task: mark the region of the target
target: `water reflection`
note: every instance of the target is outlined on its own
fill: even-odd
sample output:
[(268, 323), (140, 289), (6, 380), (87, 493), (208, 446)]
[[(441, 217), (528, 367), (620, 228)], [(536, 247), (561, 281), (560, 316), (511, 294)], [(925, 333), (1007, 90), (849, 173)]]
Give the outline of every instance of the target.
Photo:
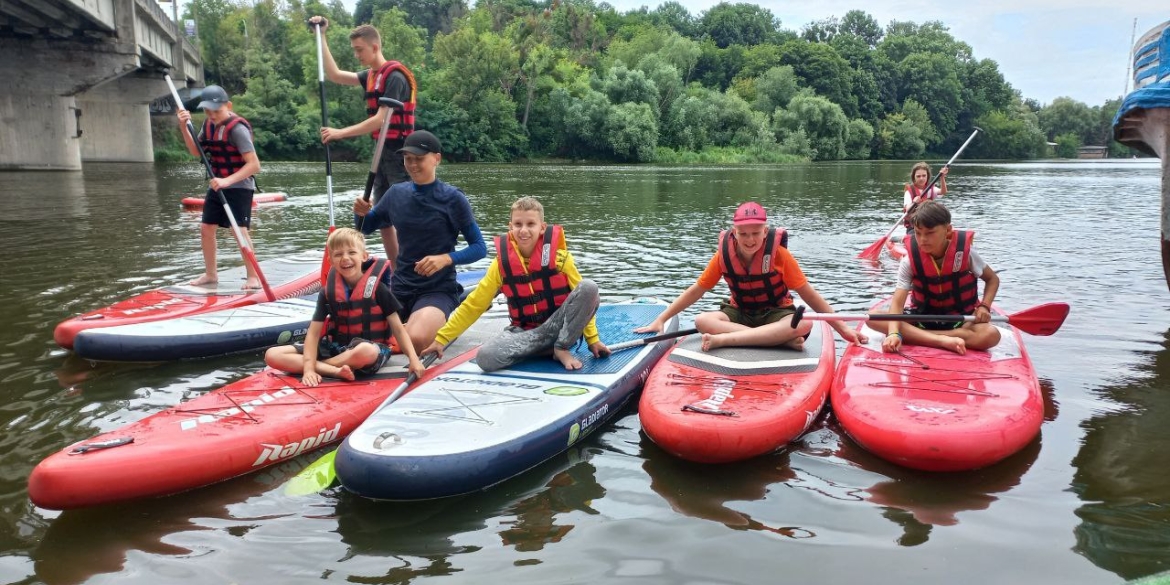
[(1073, 462), (1077, 468), (1071, 488), (1084, 503), (1075, 511), (1081, 522), (1075, 529), (1077, 551), (1098, 566), (1128, 579), (1166, 570), (1170, 565), (1170, 431), (1166, 418), (1170, 406), (1170, 334), (1164, 333), (1161, 350), (1146, 353), (1146, 363), (1125, 374), (1125, 381), (1098, 391), (1102, 396), (1114, 402), (1117, 407), (1099, 413), (1081, 424), (1086, 432), (1082, 445)]
[(674, 511), (692, 517), (720, 523), (731, 529), (765, 531), (789, 538), (808, 538), (816, 536), (812, 531), (796, 526), (774, 526), (766, 524), (728, 505), (729, 502), (746, 502), (763, 500), (773, 487), (796, 479), (797, 475), (789, 466), (789, 455), (785, 452), (771, 453), (740, 462), (716, 465), (699, 464), (682, 460), (667, 453), (642, 433), (643, 469), (650, 477), (652, 490), (666, 500)]
[[(560, 542), (575, 526), (567, 521), (572, 513), (598, 514), (591, 506), (592, 502), (605, 496), (605, 491), (595, 478), (596, 469), (589, 461), (589, 447), (574, 447), (537, 467), (487, 490), (468, 495), (417, 502), (395, 502), (375, 501), (346, 493), (339, 494), (337, 505), (338, 534), (349, 547), (346, 559), (370, 556), (396, 558), (400, 564), (381, 575), (361, 572), (366, 565), (384, 567), (382, 563), (360, 562), (354, 578), (376, 582), (405, 582), (420, 576), (450, 575), (454, 572), (451, 556), (479, 551), (487, 544), (459, 544), (464, 540), (479, 541), (470, 535), (483, 531), (494, 532), (499, 542), (520, 552), (539, 552), (547, 545)], [(525, 564), (540, 563), (534, 559)]]

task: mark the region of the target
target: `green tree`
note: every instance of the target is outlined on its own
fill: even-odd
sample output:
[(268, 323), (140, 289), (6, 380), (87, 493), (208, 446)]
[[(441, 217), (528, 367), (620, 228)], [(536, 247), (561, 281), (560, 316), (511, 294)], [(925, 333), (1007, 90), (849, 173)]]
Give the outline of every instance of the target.
[(854, 86), (853, 71), (847, 61), (839, 55), (831, 45), (820, 43), (811, 43), (801, 40), (792, 40), (782, 46), (781, 64), (792, 66), (794, 71), (801, 79), (804, 85), (813, 89), (820, 95), (839, 105), (847, 115), (855, 117), (858, 113), (857, 97), (853, 93)]
[(657, 115), (648, 104), (629, 101), (612, 106), (604, 124), (604, 136), (608, 146), (617, 160), (635, 162), (649, 162), (653, 160), (658, 140)]
[(1057, 157), (1062, 158), (1077, 158), (1079, 148), (1083, 145), (1079, 136), (1075, 133), (1070, 132), (1056, 136), (1055, 141), (1057, 145), (1055, 148)]
[[(394, 9), (400, 10), (407, 15), (406, 21), (413, 26), (426, 30), (429, 37), (439, 33), (450, 33), (454, 28), (454, 23), (469, 11), (465, 0), (358, 0), (354, 12), (354, 21), (359, 24), (372, 23), (382, 18), (382, 13)], [(382, 41), (387, 41), (385, 36)]]
[(653, 112), (655, 121), (658, 117), (658, 88), (642, 71), (629, 69), (620, 64), (609, 69), (602, 77), (597, 79), (594, 88), (607, 96), (611, 104), (636, 103), (645, 104)]
[(791, 99), (787, 107), (776, 111), (773, 118), (778, 137), (782, 138), (784, 131), (804, 130), (815, 153), (815, 160), (838, 160), (846, 157), (845, 139), (849, 120), (840, 106), (820, 96), (803, 93)]
[(713, 105), (698, 96), (682, 95), (672, 103), (665, 123), (661, 135), (663, 145), (690, 151), (699, 151), (710, 143), (709, 130), (715, 125), (717, 116)]
[(771, 68), (755, 80), (755, 95), (751, 105), (754, 110), (769, 113), (787, 106), (790, 100), (797, 95), (799, 88), (797, 77), (792, 67), (787, 65)]
[(780, 22), (769, 10), (753, 4), (721, 2), (703, 13), (700, 18), (700, 26), (704, 33), (712, 39), (719, 48), (726, 48), (732, 45), (742, 45), (749, 46), (762, 43), (772, 38), (780, 27)]
[(871, 48), (876, 47), (883, 37), (882, 29), (876, 20), (866, 12), (859, 10), (849, 10), (840, 21), (838, 34), (853, 35), (860, 38)]
[(1044, 133), (1030, 117), (1030, 113), (1026, 113), (1018, 107), (1011, 110), (996, 110), (976, 119), (976, 124), (982, 128), (985, 134), (983, 139), (972, 143), (972, 156), (978, 158), (1027, 159), (1043, 156), (1047, 148)]
[(375, 25), (382, 39), (382, 50), (386, 58), (396, 60), (404, 63), (409, 67), (419, 67), (424, 64), (426, 53), (427, 32), (424, 28), (409, 24), (407, 14), (401, 10), (393, 8), (379, 14)]
[(899, 80), (899, 96), (902, 100), (911, 99), (925, 106), (932, 122), (940, 137), (948, 135), (955, 130), (963, 106), (962, 99), (963, 87), (959, 80), (956, 61), (934, 53), (913, 53), (897, 64), (897, 72)]
[(922, 137), (922, 130), (900, 113), (895, 113), (887, 116), (883, 119), (875, 137), (877, 153), (880, 158), (889, 159), (919, 159), (925, 151), (926, 144)]
[(1040, 127), (1049, 138), (1053, 138), (1059, 135), (1071, 133), (1077, 135), (1083, 145), (1087, 139), (1092, 139), (1097, 131), (1097, 122), (1098, 118), (1086, 104), (1068, 97), (1058, 97), (1050, 104), (1042, 108), (1037, 114)]
[(697, 19), (679, 2), (672, 0), (661, 4), (654, 10), (649, 13), (650, 21), (656, 25), (669, 27), (684, 37), (697, 38), (699, 27)]
[(845, 148), (846, 154), (845, 158), (857, 160), (863, 160), (870, 158), (871, 148), (875, 133), (873, 128), (867, 121), (860, 119), (851, 119), (848, 124), (845, 135)]

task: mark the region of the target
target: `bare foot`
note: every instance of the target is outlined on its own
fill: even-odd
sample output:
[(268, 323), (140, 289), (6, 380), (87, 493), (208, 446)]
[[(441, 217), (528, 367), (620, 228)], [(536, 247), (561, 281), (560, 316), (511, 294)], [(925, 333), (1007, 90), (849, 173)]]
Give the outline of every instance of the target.
[(719, 334), (703, 334), (701, 347), (702, 351), (709, 351), (723, 346), (724, 344), (723, 335)]
[(576, 370), (582, 368), (582, 363), (574, 356), (570, 350), (554, 347), (553, 352), (554, 359), (558, 360), (567, 370)]
[(944, 340), (940, 342), (940, 347), (949, 351), (951, 351), (960, 355), (965, 355), (966, 348), (964, 339), (955, 337), (943, 336)]
[(344, 380), (351, 381), (355, 381), (355, 375), (352, 369), (349, 365), (342, 365), (338, 370), (336, 377)]
[(249, 277), (243, 286), (243, 290), (258, 290), (262, 287), (258, 277)]
[(217, 284), (218, 280), (216, 276), (209, 275), (205, 273), (199, 277), (189, 283), (189, 284), (197, 286), (213, 285)]
[(803, 351), (804, 340), (803, 336), (798, 336), (780, 345), (783, 347), (797, 351)]

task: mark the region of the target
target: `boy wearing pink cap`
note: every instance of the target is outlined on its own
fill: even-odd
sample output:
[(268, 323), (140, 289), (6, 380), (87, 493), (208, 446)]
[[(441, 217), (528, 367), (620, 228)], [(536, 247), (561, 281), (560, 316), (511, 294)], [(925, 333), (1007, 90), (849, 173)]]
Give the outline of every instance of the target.
[[(781, 228), (768, 228), (766, 211), (756, 202), (745, 202), (738, 207), (733, 218), (733, 230), (721, 232), (718, 248), (698, 280), (685, 291), (653, 322), (634, 331), (641, 332), (661, 332), (667, 320), (689, 307), (717, 285), (720, 278), (726, 281), (731, 291), (730, 300), (722, 302), (720, 310), (702, 313), (695, 318), (695, 326), (703, 335), (703, 351), (725, 346), (784, 346), (800, 350), (813, 325), (811, 321), (803, 321), (794, 329), (790, 322), (795, 309), (790, 291), (795, 291), (808, 306), (819, 313), (830, 313), (834, 310), (814, 289), (787, 248), (787, 233)], [(851, 343), (864, 343), (868, 340), (841, 322), (829, 321), (842, 338)]]

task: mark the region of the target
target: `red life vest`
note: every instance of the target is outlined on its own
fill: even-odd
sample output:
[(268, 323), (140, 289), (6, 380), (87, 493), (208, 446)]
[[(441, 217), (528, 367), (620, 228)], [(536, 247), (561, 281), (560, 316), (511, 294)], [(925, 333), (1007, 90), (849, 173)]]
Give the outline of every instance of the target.
[(330, 269), (324, 291), (330, 310), (330, 317), (326, 326), (329, 337), (338, 344), (346, 345), (355, 337), (385, 344), (389, 343), (390, 333), (387, 321), (388, 316), (377, 303), (376, 292), (383, 275), (389, 268), (389, 261), (379, 258), (366, 270), (351, 291), (347, 293), (345, 281), (337, 274), (335, 269)]
[[(913, 213), (921, 203), (921, 201), (917, 203), (912, 203), (910, 207), (906, 212), (903, 222), (905, 228), (912, 229), (912, 223)], [(929, 190), (925, 190), (927, 196), (923, 198), (923, 202), (937, 199), (941, 196), (937, 186), (931, 186)], [(923, 190), (919, 190), (916, 186), (907, 184), (904, 191), (909, 192), (911, 201), (923, 195)]]
[(205, 121), (200, 140), (200, 144), (208, 158), (216, 177), (223, 178), (231, 175), (243, 167), (245, 162), (241, 152), (229, 140), (230, 135), (237, 124), (243, 124), (251, 134), (252, 128), (249, 122), (241, 116), (232, 114), (224, 124), (217, 126), (208, 117)]
[(503, 283), (502, 290), (506, 298), (512, 325), (525, 329), (532, 329), (545, 322), (563, 303), (571, 291), (567, 277), (556, 265), (557, 251), (564, 248), (564, 240), (561, 225), (549, 225), (544, 235), (540, 237), (526, 265), (515, 246), (510, 245), (508, 234), (495, 237), (497, 256)]
[(774, 269), (773, 254), (777, 247), (787, 248), (788, 234), (783, 228), (769, 228), (764, 236), (764, 244), (754, 255), (749, 266), (744, 266), (737, 251), (734, 233), (726, 230), (720, 233), (719, 254), (720, 267), (725, 281), (730, 288), (732, 306), (746, 310), (758, 310), (783, 307), (792, 304), (792, 298), (781, 274)]
[(911, 294), (911, 306), (914, 312), (921, 314), (972, 315), (980, 301), (978, 294), (978, 277), (971, 272), (970, 251), (974, 236), (973, 231), (954, 230), (942, 261), (937, 264), (931, 256), (920, 249), (915, 238), (909, 235), (904, 238), (907, 256), (910, 260), (912, 281)]
[[(400, 71), (406, 78), (411, 91), (409, 100), (403, 102), (403, 108), (391, 108), (391, 116), (386, 136), (388, 140), (406, 137), (414, 131), (417, 85), (411, 71), (398, 61), (386, 61), (376, 72), (371, 68), (367, 73), (365, 97), (367, 104), (367, 115), (372, 116), (379, 110), (377, 99), (382, 96), (389, 76), (395, 71)], [(376, 130), (370, 135), (376, 140), (379, 136), (380, 130)]]

